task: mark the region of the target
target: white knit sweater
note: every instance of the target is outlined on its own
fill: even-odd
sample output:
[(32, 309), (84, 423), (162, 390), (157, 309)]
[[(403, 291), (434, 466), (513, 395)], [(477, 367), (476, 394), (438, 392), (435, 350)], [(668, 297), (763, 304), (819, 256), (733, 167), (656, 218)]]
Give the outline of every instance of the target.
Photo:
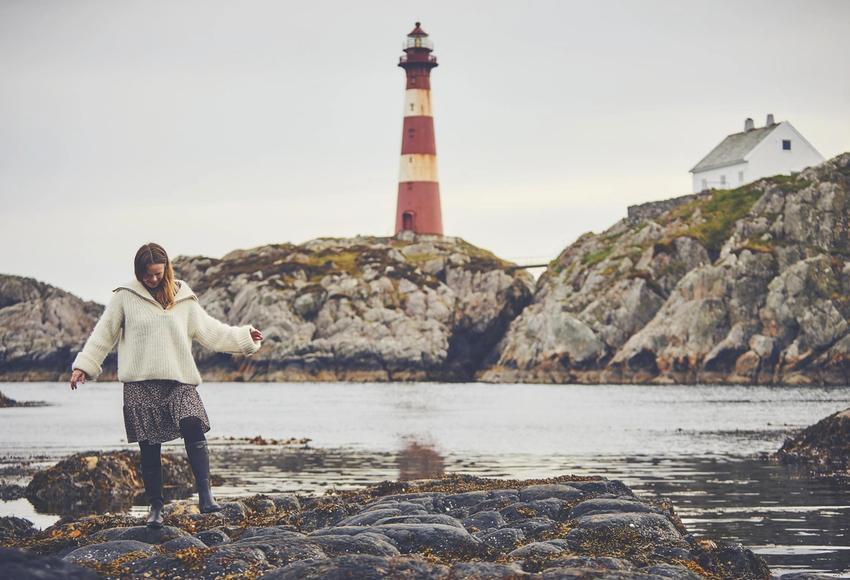
[(118, 344), (118, 381), (125, 382), (159, 379), (168, 379), (198, 386), (202, 380), (192, 354), (192, 339), (196, 340), (203, 346), (214, 351), (236, 354), (250, 355), (258, 351), (262, 343), (253, 341), (250, 325), (236, 327), (222, 323), (205, 312), (194, 293), (185, 282), (181, 281), (172, 308), (166, 311), (140, 281), (135, 279), (112, 290), (113, 295), (83, 348), (73, 362), (72, 369), (81, 369), (90, 379), (96, 379), (102, 372), (101, 364), (109, 352)]

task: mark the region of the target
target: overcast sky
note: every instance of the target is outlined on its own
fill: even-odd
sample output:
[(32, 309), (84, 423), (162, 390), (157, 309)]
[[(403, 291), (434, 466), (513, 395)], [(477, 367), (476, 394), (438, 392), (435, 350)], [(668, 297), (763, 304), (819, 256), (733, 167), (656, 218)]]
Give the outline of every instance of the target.
[(33, 277), (103, 304), (116, 284), (132, 277), (132, 259), (140, 244), (157, 241), (172, 254), (221, 256), (231, 250), (326, 236), (393, 235), (405, 72), (396, 66), (403, 39), (417, 19), (431, 36), (440, 65), (431, 76), (445, 234), (458, 236), (516, 262), (549, 261), (583, 232), (603, 230), (625, 215), (627, 205), (690, 193), (689, 169), (728, 134), (740, 131), (748, 115), (761, 127), (768, 112), (791, 123), (827, 158), (850, 149), (850, 1), (628, 1), (424, 2), (144, 1), (0, 0), (0, 272)]

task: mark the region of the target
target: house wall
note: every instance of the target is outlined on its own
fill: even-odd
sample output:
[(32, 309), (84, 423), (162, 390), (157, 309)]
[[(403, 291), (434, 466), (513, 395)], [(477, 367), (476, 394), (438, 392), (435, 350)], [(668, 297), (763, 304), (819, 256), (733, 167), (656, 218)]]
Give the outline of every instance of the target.
[[(750, 181), (765, 177), (780, 174), (788, 174), (792, 172), (797, 172), (808, 167), (822, 163), (824, 159), (802, 136), (789, 122), (783, 122), (754, 148), (746, 158), (749, 164), (750, 176)], [(782, 149), (782, 140), (791, 140), (791, 151)]]
[[(789, 174), (823, 162), (823, 158), (788, 121), (781, 123), (748, 154), (745, 162), (692, 174), (692, 191), (696, 193), (708, 188), (723, 189), (731, 189), (767, 177), (780, 174)], [(782, 140), (791, 140), (791, 151), (782, 149)], [(725, 185), (721, 182), (725, 175)]]
[[(745, 162), (710, 170), (694, 173), (692, 180), (692, 191), (696, 193), (708, 189), (732, 189), (753, 180), (749, 178), (749, 170), (748, 163)], [(722, 179), (725, 175), (725, 184), (722, 183)], [(740, 178), (739, 172), (743, 174), (743, 179)], [(705, 179), (705, 185), (702, 183)]]

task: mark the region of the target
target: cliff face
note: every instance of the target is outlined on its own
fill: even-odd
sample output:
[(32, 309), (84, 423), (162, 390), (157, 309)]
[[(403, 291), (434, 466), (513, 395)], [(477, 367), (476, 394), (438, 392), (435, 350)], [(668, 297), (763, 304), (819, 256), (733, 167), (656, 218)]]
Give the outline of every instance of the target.
[(300, 245), (282, 244), (232, 252), (221, 259), (191, 257), (174, 260), (178, 276), (188, 282), (210, 314), (231, 324), (252, 324), (264, 331), (264, 348), (250, 358), (231, 358), (197, 348), (195, 356), (206, 380), (372, 380), (469, 380), (515, 316), (532, 299), (533, 279), (525, 270), (510, 270), (511, 264), (458, 238), (402, 234), (398, 237), (319, 238)]
[[(65, 291), (30, 278), (0, 274), (0, 379), (9, 381), (26, 380), (34, 381), (55, 380), (64, 375), (70, 375), (70, 366), (77, 349), (81, 347), (103, 310), (103, 306), (92, 302), (86, 302)], [(116, 358), (114, 353), (107, 358), (106, 365), (114, 370)]]
[(601, 234), (585, 234), (564, 250), (538, 282), (533, 302), (512, 324), (486, 369), (476, 375), (483, 380), (543, 382), (810, 383), (845, 384), (850, 376), (850, 326), (850, 237), (848, 230), (850, 183), (850, 154), (845, 154), (795, 175), (770, 178), (733, 190), (716, 191), (630, 208), (629, 215)]

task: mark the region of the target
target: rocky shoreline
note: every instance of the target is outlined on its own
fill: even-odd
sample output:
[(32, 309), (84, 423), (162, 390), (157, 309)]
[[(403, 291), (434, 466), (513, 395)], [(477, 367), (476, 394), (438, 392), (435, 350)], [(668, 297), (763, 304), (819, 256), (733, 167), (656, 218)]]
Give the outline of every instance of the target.
[(436, 479), (401, 482), (386, 481), (359, 490), (333, 491), (322, 496), (262, 495), (224, 503), (223, 512), (200, 515), (194, 505), (183, 500), (167, 505), (164, 529), (152, 530), (140, 525), (140, 519), (115, 514), (63, 520), (40, 533), (0, 520), (0, 529), (10, 530), (0, 544), (12, 549), (0, 550), (0, 565), (20, 578), (32, 577), (40, 570), (64, 566), (67, 573), (114, 578), (218, 578), (230, 574), (241, 577), (275, 579), (328, 578), (620, 578), (624, 579), (771, 578), (765, 561), (738, 544), (719, 544), (689, 535), (669, 501), (650, 501), (636, 497), (624, 483), (597, 477), (560, 476), (541, 480), (498, 480), (455, 474)]

